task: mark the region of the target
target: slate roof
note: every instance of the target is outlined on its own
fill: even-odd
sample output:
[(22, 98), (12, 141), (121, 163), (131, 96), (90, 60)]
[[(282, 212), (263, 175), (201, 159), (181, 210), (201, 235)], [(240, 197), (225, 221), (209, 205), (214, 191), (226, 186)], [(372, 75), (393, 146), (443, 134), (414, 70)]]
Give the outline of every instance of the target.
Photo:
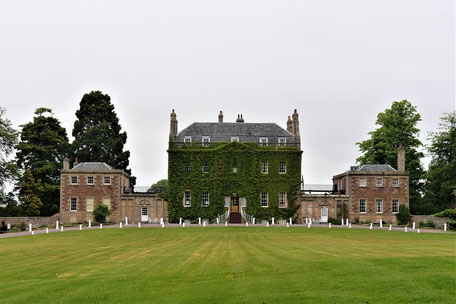
[(274, 123), (242, 123), (238, 122), (234, 123), (226, 122), (217, 122), (205, 123), (195, 122), (180, 132), (176, 137), (176, 142), (183, 142), (186, 135), (192, 137), (192, 142), (202, 142), (202, 136), (209, 136), (211, 142), (230, 142), (232, 137), (239, 137), (240, 142), (249, 142), (258, 143), (261, 136), (262, 137), (268, 137), (268, 144), (273, 144), (278, 143), (278, 137), (282, 137), (286, 138), (286, 143), (296, 143), (296, 136)]
[(366, 165), (355, 166), (351, 167), (351, 171), (364, 172), (396, 172), (398, 171), (391, 166), (392, 165), (386, 164), (364, 164)]
[(95, 171), (110, 170), (114, 170), (112, 167), (107, 164), (103, 162), (82, 162), (72, 168), (71, 170), (86, 171), (84, 170), (91, 171)]

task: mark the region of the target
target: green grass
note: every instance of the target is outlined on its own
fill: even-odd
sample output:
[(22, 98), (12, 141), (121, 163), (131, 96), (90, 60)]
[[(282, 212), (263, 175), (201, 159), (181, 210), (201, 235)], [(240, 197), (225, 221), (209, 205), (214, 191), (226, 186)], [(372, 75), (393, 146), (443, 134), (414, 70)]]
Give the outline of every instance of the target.
[(68, 232), (0, 239), (0, 303), (7, 303), (261, 303), (454, 303), (456, 292), (456, 238), (454, 234), (424, 234), (358, 229), (234, 227), (202, 228), (152, 228), (110, 229)]

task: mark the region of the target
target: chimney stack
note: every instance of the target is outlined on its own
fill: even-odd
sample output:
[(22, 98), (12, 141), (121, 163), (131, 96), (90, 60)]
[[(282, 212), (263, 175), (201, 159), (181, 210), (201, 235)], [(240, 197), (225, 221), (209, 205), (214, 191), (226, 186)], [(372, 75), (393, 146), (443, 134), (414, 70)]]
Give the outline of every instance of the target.
[(405, 172), (405, 150), (401, 144), (398, 149), (397, 152), (397, 168), (399, 172)]
[(170, 115), (170, 136), (174, 137), (173, 138), (173, 140), (176, 135), (177, 137), (178, 129), (178, 122), (176, 118), (176, 112), (175, 114), (174, 109), (172, 109), (172, 113)]
[(242, 114), (238, 114), (238, 117), (236, 121), (237, 122), (243, 123), (244, 121), (243, 116), (242, 118)]
[(293, 125), (292, 125), (293, 123), (291, 119), (291, 116), (288, 116), (287, 125), (287, 131), (290, 131), (288, 132), (293, 133)]
[(66, 157), (63, 161), (63, 170), (68, 170), (70, 169), (69, 164), (69, 159), (67, 158)]
[(292, 115), (292, 128), (293, 132), (291, 133), (295, 134), (296, 138), (296, 141), (299, 148), (300, 146), (300, 138), (299, 121), (299, 114), (297, 113), (297, 109), (295, 109), (293, 114)]
[(218, 116), (218, 120), (220, 123), (223, 122), (223, 113), (221, 110), (220, 113)]
[(73, 168), (78, 165), (78, 157), (75, 157), (75, 160), (73, 164)]

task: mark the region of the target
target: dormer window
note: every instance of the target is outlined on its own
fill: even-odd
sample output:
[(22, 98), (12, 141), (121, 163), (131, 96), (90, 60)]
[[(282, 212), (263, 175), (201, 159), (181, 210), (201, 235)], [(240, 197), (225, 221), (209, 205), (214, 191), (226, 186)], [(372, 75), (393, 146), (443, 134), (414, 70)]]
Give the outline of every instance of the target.
[(184, 143), (190, 144), (192, 141), (192, 137), (190, 136), (185, 136), (184, 139)]
[(261, 137), (259, 140), (259, 145), (262, 146), (267, 146), (268, 142), (268, 138), (266, 137)]
[(240, 141), (239, 138), (240, 137), (234, 136), (231, 137), (231, 142), (239, 142)]
[(286, 138), (283, 137), (279, 137), (278, 140), (279, 145), (282, 146), (286, 146)]
[(210, 137), (208, 136), (202, 136), (202, 145), (205, 146), (209, 146), (210, 144)]

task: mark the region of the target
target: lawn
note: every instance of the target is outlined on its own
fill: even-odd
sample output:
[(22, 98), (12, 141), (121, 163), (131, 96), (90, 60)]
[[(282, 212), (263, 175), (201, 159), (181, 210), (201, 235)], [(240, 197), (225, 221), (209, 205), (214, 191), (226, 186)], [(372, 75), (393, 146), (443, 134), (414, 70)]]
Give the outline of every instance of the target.
[(0, 239), (0, 303), (238, 303), (454, 303), (456, 295), (456, 234), (425, 234), (359, 229), (232, 227), (187, 228), (142, 228), (75, 231)]

